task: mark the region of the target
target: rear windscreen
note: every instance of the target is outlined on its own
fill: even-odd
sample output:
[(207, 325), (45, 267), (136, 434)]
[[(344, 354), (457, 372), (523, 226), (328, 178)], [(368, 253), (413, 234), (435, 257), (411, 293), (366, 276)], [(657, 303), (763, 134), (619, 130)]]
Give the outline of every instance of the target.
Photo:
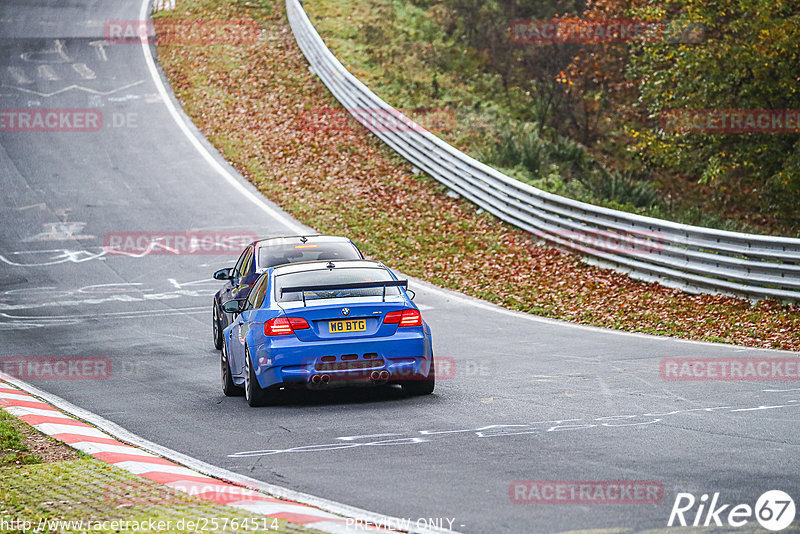
[[(329, 284), (341, 284), (363, 282), (388, 281), (394, 280), (384, 268), (368, 268), (361, 267), (357, 268), (339, 268), (290, 273), (276, 276), (276, 297), (279, 302), (302, 301), (302, 292), (292, 292), (281, 294), (282, 288), (305, 286), (319, 286)], [(365, 288), (330, 290), (305, 291), (305, 299), (307, 300), (355, 297), (380, 296), (384, 295), (384, 288)], [(396, 287), (385, 287), (386, 297), (398, 295), (400, 290)]]
[(336, 242), (332, 243), (317, 243), (269, 245), (260, 245), (258, 267), (260, 269), (290, 263), (323, 260), (338, 260), (361, 259), (361, 256), (353, 244), (343, 242)]

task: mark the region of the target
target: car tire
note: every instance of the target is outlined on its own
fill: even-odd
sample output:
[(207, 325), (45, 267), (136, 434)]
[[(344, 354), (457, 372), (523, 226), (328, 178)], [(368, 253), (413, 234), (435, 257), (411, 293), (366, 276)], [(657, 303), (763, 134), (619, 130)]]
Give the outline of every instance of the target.
[(225, 396), (233, 397), (234, 396), (243, 396), (245, 393), (243, 386), (237, 386), (233, 381), (230, 369), (230, 364), (227, 357), (227, 350), (224, 343), (220, 354), (221, 368), (221, 373), (222, 389)]
[(216, 299), (213, 306), (213, 319), (212, 326), (214, 345), (217, 350), (221, 350), (224, 342), (223, 337), (223, 330), (219, 320), (219, 311)]
[(427, 395), (433, 393), (435, 386), (435, 367), (433, 355), (431, 356), (429, 372), (427, 377), (414, 380), (408, 380), (400, 382), (403, 390), (406, 394), (416, 396)]
[(249, 352), (246, 346), (245, 349), (245, 396), (248, 402), (251, 407), (259, 407), (273, 404), (277, 401), (279, 390), (278, 386), (272, 386), (265, 389), (261, 388), (256, 377)]

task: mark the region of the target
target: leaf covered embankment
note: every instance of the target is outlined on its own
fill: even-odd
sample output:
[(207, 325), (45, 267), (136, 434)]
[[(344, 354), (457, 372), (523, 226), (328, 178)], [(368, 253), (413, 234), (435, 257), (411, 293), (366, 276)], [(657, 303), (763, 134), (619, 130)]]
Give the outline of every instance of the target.
[(159, 60), (186, 112), (226, 158), (267, 196), (303, 222), (323, 233), (348, 235), (368, 254), (407, 274), (515, 309), (584, 324), (694, 339), (800, 351), (800, 310), (771, 302), (752, 304), (745, 300), (721, 296), (691, 295), (659, 285), (637, 282), (621, 274), (585, 264), (577, 256), (536, 244), (531, 235), (502, 223), (464, 200), (448, 196), (446, 190), (431, 178), (415, 175), (411, 167), (345, 114), (316, 77), (311, 74), (287, 24), (282, 1), (272, 0), (261, 7), (220, 0), (208, 0), (156, 20), (156, 31), (165, 18), (179, 18), (187, 24), (212, 21), (256, 21), (265, 28), (257, 39), (229, 44), (172, 43), (158, 46)]

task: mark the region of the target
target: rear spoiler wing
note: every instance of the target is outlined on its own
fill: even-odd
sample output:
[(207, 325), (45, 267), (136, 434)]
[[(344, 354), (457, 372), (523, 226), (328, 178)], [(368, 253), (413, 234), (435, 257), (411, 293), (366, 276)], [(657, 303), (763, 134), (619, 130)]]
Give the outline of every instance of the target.
[(407, 288), (408, 284), (408, 280), (390, 280), (388, 281), (361, 282), (319, 285), (293, 286), (281, 288), (280, 293), (281, 298), (286, 293), (300, 292), (302, 296), (303, 305), (306, 306), (305, 292), (309, 291), (330, 291), (352, 289), (377, 288), (383, 288), (383, 293), (382, 300), (385, 301), (386, 291), (386, 287), (402, 287)]

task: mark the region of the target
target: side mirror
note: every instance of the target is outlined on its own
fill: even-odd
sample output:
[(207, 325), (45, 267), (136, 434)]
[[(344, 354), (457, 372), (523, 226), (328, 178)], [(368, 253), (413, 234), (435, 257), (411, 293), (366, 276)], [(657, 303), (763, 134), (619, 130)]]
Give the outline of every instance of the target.
[(224, 303), (222, 307), (225, 312), (237, 314), (241, 313), (244, 307), (246, 302), (244, 299), (239, 300), (231, 300)]
[(213, 274), (213, 278), (217, 280), (229, 280), (233, 278), (232, 273), (234, 268), (224, 268), (226, 269), (221, 269), (217, 271)]
[(406, 289), (406, 293), (408, 294), (410, 299), (413, 301), (416, 295), (414, 291), (410, 289)]

